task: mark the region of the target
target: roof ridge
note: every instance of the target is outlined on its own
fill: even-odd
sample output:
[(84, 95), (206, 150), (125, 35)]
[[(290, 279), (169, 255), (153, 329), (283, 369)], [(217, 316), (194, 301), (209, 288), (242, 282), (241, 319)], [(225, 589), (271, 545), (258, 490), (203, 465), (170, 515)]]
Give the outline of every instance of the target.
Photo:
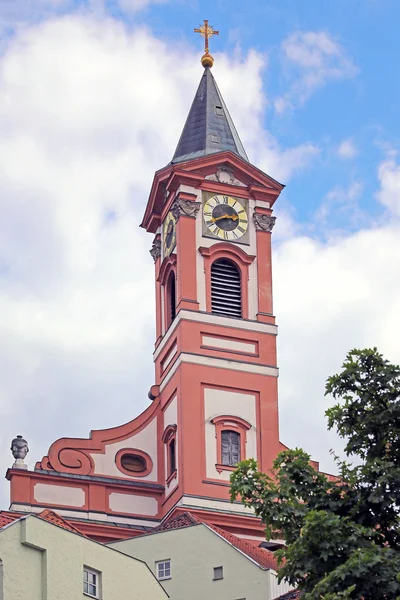
[[(158, 532), (166, 531), (174, 529), (178, 529), (192, 525), (203, 523), (197, 517), (188, 511), (184, 511), (186, 512), (179, 514), (173, 518), (169, 520), (168, 519), (164, 521), (154, 528), (149, 531), (145, 533), (145, 535)], [(173, 525), (179, 525), (176, 527)]]
[(86, 535), (56, 512), (50, 509), (45, 509), (39, 513), (35, 515), (43, 520), (67, 530), (78, 534), (84, 537), (88, 537)]
[(203, 522), (229, 542), (236, 548), (244, 553), (250, 558), (262, 566), (266, 568), (277, 570), (277, 560), (273, 553), (269, 550), (262, 548), (257, 548), (242, 538), (240, 538), (234, 534), (223, 529), (209, 522), (203, 521)]
[(15, 515), (15, 517), (10, 515), (3, 514), (3, 510), (0, 513), (0, 530), (19, 519), (24, 515)]
[(295, 600), (300, 599), (300, 594), (298, 590), (292, 590), (290, 591), (285, 593), (274, 599), (277, 600)]

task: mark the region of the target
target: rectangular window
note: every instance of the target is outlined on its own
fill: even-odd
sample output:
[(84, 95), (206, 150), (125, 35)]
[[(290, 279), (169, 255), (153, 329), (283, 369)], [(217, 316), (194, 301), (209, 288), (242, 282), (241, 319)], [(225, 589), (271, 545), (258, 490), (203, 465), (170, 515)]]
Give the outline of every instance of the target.
[(173, 438), (169, 444), (169, 475), (172, 475), (176, 469), (176, 451), (175, 438), (174, 440)]
[(163, 560), (165, 561), (160, 561), (156, 563), (156, 568), (157, 578), (160, 580), (170, 579), (171, 577), (171, 561), (169, 560)]
[(218, 566), (220, 567), (214, 567), (213, 572), (214, 570), (214, 575), (213, 579), (216, 580), (224, 579), (223, 578), (223, 566)]
[(221, 439), (222, 449), (222, 465), (235, 466), (241, 460), (240, 453), (240, 435), (238, 432), (227, 430), (222, 431)]
[(93, 598), (100, 599), (101, 573), (87, 567), (84, 567), (83, 572), (83, 592), (87, 595)]

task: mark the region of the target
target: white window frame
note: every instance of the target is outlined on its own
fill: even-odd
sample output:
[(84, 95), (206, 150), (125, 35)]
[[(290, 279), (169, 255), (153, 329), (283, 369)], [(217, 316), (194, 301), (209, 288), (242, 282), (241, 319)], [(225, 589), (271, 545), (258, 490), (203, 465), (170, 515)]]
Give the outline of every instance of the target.
[[(83, 570), (83, 593), (84, 595), (97, 600), (101, 600), (101, 572), (98, 571), (84, 565)], [(90, 587), (94, 588), (94, 593), (90, 592)], [(87, 574), (87, 577), (84, 576)]]
[[(165, 560), (157, 561), (156, 564), (156, 574), (157, 578), (159, 581), (171, 579), (172, 575), (171, 574), (171, 559), (163, 559)], [(162, 572), (162, 574), (159, 573)], [(168, 572), (168, 574), (165, 573)]]

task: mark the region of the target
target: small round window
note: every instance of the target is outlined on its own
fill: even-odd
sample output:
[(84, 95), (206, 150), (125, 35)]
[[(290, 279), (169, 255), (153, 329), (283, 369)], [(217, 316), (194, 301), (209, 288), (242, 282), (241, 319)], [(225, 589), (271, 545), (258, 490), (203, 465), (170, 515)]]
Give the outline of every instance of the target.
[(133, 473), (141, 473), (147, 470), (147, 464), (145, 458), (137, 454), (130, 453), (126, 453), (121, 456), (121, 465), (124, 469)]

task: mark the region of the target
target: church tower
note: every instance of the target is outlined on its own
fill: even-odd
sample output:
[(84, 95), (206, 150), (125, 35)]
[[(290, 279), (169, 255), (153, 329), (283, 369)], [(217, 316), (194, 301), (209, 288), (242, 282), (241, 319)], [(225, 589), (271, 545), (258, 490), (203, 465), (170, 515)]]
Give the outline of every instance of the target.
[(229, 477), (238, 461), (254, 456), (263, 472), (268, 470), (283, 445), (279, 443), (276, 344), (277, 331), (272, 302), (271, 235), (275, 219), (271, 208), (284, 187), (250, 163), (211, 71), (213, 60), (208, 51), (208, 37), (215, 32), (206, 22), (200, 30), (206, 40), (206, 52), (202, 59), (204, 71), (172, 161), (155, 174), (142, 225), (153, 237), (151, 253), (155, 265), (156, 333), (154, 356), (155, 378), (149, 393), (151, 403), (143, 413), (124, 425), (91, 433), (90, 439), (63, 438), (54, 442), (47, 455), (30, 471), (16, 464), (6, 473), (11, 485), (11, 511), (36, 512), (52, 507), (91, 537), (103, 541), (129, 537), (136, 531), (151, 528), (188, 510), (211, 523), (249, 539), (263, 539), (263, 531), (258, 519), (239, 503), (229, 503)]
[(154, 356), (156, 375), (154, 394), (159, 399), (163, 415), (166, 488), (165, 510), (171, 510), (179, 496), (181, 506), (232, 512), (232, 506), (227, 507), (230, 474), (238, 461), (250, 457), (256, 458), (262, 469), (268, 469), (279, 450), (276, 345), (277, 330), (272, 305), (271, 232), (275, 219), (272, 215), (272, 207), (283, 186), (250, 164), (247, 156), (209, 66), (206, 66), (171, 164), (156, 173), (142, 226), (155, 235), (151, 252), (155, 262), (157, 331)]

